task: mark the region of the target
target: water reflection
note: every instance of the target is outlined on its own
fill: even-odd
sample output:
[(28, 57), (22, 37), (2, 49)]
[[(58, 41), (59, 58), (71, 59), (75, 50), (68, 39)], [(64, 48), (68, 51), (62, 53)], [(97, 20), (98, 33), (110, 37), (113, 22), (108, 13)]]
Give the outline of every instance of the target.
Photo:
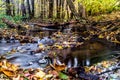
[(114, 52), (106, 47), (104, 47), (106, 46), (102, 44), (97, 42), (92, 42), (94, 43), (88, 43), (83, 46), (80, 46), (76, 48), (70, 48), (62, 50), (60, 53), (62, 53), (62, 55), (63, 57), (61, 58), (64, 58), (63, 62), (65, 62), (68, 67), (75, 67), (80, 65), (81, 66), (89, 66), (93, 64), (101, 61), (104, 60), (108, 59), (113, 58), (113, 54), (117, 54), (119, 52), (115, 53), (117, 52)]

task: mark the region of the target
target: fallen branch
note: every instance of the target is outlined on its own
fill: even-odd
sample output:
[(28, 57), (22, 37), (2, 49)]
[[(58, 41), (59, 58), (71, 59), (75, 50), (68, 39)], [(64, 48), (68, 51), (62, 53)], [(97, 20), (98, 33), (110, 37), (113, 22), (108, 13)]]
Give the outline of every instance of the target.
[(98, 74), (96, 75), (100, 75), (110, 72), (120, 69), (120, 66), (117, 67), (110, 70), (105, 71)]
[(13, 23), (13, 22), (5, 18), (2, 18), (3, 23), (7, 24), (9, 26), (7, 27), (13, 28), (17, 28), (18, 29), (22, 27), (21, 25)]
[(32, 24), (40, 27), (49, 27), (47, 28), (52, 27), (54, 28), (60, 26), (58, 27), (63, 26), (64, 26), (72, 24), (79, 23), (79, 21), (69, 21), (71, 22), (58, 23), (59, 22), (51, 23), (34, 23)]

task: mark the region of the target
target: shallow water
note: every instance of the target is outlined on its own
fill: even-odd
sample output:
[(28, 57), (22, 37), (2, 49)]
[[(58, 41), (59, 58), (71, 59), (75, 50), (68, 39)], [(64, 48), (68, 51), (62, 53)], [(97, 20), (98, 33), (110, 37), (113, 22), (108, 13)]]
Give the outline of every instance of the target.
[[(119, 55), (120, 55), (120, 51), (119, 50), (115, 50), (115, 51), (110, 49), (106, 46), (103, 44), (99, 42), (89, 42), (85, 43), (85, 45), (80, 46), (76, 48), (70, 48), (61, 50), (60, 52), (62, 56), (61, 59), (59, 56), (60, 61), (65, 62), (65, 64), (69, 67), (75, 67), (80, 65), (83, 66), (89, 66), (95, 63), (97, 63), (101, 61), (110, 59), (115, 57)], [(18, 51), (16, 53), (12, 54), (6, 55), (6, 57), (8, 60), (10, 62), (18, 65), (22, 68), (43, 68), (47, 65), (48, 65), (50, 61), (47, 59), (44, 58), (46, 57), (48, 52), (43, 52), (35, 54), (33, 54), (30, 52), (36, 49), (37, 49), (37, 44), (28, 43), (23, 45), (22, 45), (19, 43), (0, 43), (0, 55), (4, 55), (5, 54), (13, 49), (17, 49)], [(44, 32), (42, 36), (42, 37), (46, 36), (50, 36), (53, 32), (52, 33), (48, 31), (42, 31)], [(67, 33), (71, 31), (66, 29), (65, 33)], [(35, 33), (32, 33), (33, 36), (36, 36)]]
[(100, 62), (104, 60), (108, 60), (117, 57), (115, 56), (120, 56), (120, 51), (118, 50), (112, 50), (108, 48), (104, 45), (100, 43), (96, 42), (92, 42), (94, 43), (88, 43), (84, 46), (80, 47), (82, 46), (80, 46), (76, 48), (66, 49), (63, 51), (60, 52), (63, 53), (64, 57), (63, 63), (64, 61), (68, 67), (72, 67), (83, 66), (89, 66), (96, 63)]

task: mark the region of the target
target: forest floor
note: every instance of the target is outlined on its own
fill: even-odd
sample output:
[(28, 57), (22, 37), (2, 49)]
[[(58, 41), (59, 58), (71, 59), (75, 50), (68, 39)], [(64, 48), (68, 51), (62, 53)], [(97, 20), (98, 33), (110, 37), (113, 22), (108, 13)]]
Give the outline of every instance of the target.
[[(26, 32), (25, 34), (23, 29), (19, 34), (17, 29), (0, 29), (0, 45), (7, 43), (11, 43), (15, 44), (20, 42), (21, 43), (17, 46), (13, 46), (9, 48), (11, 49), (5, 49), (6, 52), (2, 55), (2, 52), (0, 52), (1, 56), (0, 61), (0, 79), (7, 80), (119, 80), (120, 78), (120, 52), (118, 52), (117, 56), (114, 56), (114, 58), (97, 63), (90, 66), (81, 66), (69, 67), (64, 63), (61, 62), (57, 60), (57, 56), (61, 56), (59, 51), (63, 50), (63, 49), (75, 47), (85, 46), (87, 45), (83, 45), (88, 41), (95, 41), (99, 39), (112, 49), (114, 48), (118, 50), (120, 49), (120, 12), (112, 12), (114, 13), (96, 16), (88, 17), (88, 21), (83, 20), (82, 24), (78, 23), (73, 25), (71, 23), (70, 29), (72, 25), (72, 32), (66, 33), (60, 32), (60, 31), (52, 33), (49, 37), (42, 38), (41, 39), (39, 35), (45, 35), (48, 33), (44, 32), (40, 32), (34, 33), (37, 35), (35, 36), (28, 35), (30, 30), (26, 30), (24, 31), (28, 31), (26, 35)], [(46, 64), (46, 61), (49, 57), (53, 59), (52, 63), (48, 63), (45, 67), (46, 68), (35, 68), (37, 69), (29, 68), (28, 70), (28, 66), (38, 67), (39, 65), (37, 64)], [(22, 61), (17, 59), (19, 56), (23, 56), (19, 59), (22, 59), (26, 57), (30, 57), (30, 62), (26, 63), (23, 62), (27, 61), (27, 60)], [(16, 58), (16, 63), (17, 62), (21, 64), (12, 64), (9, 60), (14, 61)], [(29, 25), (25, 25), (25, 29), (29, 29)], [(27, 69), (21, 68), (19, 67), (26, 67), (27, 64)], [(41, 59), (41, 55), (45, 57)], [(45, 52), (47, 52), (47, 57), (45, 53)], [(15, 55), (18, 53), (20, 53), (19, 55)], [(62, 58), (64, 57), (63, 53)], [(36, 62), (34, 61), (39, 60)], [(29, 58), (27, 58), (28, 60), (28, 62)]]

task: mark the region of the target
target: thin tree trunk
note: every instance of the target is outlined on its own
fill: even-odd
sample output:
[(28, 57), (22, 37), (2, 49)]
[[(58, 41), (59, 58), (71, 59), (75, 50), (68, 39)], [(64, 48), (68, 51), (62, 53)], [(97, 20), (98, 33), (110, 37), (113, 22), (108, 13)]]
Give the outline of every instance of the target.
[(6, 13), (7, 15), (11, 15), (11, 9), (10, 4), (10, 0), (6, 0)]
[(61, 12), (61, 19), (64, 19), (65, 15), (64, 9), (64, 5), (65, 1), (63, 0), (61, 0), (61, 9), (62, 7)]
[(53, 10), (54, 0), (49, 0), (49, 18), (53, 18)]
[(22, 15), (24, 22), (26, 19), (25, 20), (26, 15), (26, 9), (24, 4), (24, 0), (22, 0), (21, 5)]
[(57, 2), (57, 18), (60, 19), (60, 15), (61, 5), (61, 0), (57, 0), (56, 4)]
[(41, 0), (41, 14), (40, 16), (43, 20), (44, 16), (44, 0)]
[(34, 10), (35, 12), (34, 3), (35, 5), (34, 0), (31, 0), (32, 10), (31, 14), (33, 18), (34, 16)]
[(29, 17), (31, 20), (32, 16), (30, 7), (30, 3), (29, 0), (27, 0), (27, 6)]
[(78, 4), (78, 12), (80, 17), (86, 18), (86, 13), (85, 8), (79, 1)]

